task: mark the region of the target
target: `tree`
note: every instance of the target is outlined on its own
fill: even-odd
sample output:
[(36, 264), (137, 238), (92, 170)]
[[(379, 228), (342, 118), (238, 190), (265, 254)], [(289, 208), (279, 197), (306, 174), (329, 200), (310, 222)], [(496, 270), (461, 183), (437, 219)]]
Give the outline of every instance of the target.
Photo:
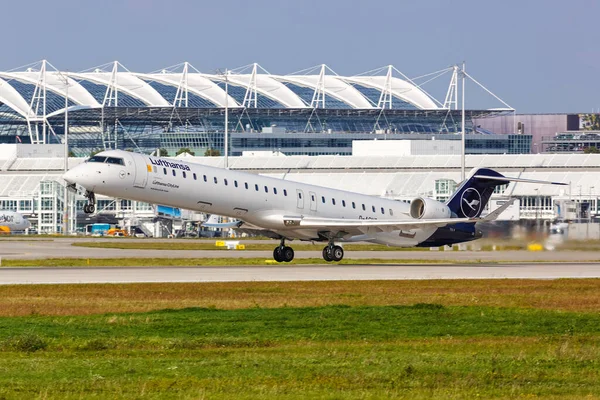
[(191, 156), (195, 156), (195, 152), (188, 148), (181, 148), (176, 152), (176, 156), (177, 156), (183, 153), (187, 153), (191, 155)]
[(592, 146), (585, 148), (584, 151), (585, 154), (598, 154), (600, 153), (600, 149), (594, 146)]
[(204, 156), (210, 157), (213, 156), (221, 156), (221, 154), (219, 150), (217, 149), (207, 149), (204, 154)]
[(68, 157), (72, 158), (76, 157), (75, 153), (71, 150), (69, 150), (68, 155)]
[(99, 149), (95, 149), (90, 152), (90, 157), (92, 157), (97, 154), (101, 152), (102, 151), (104, 150)]
[(600, 114), (579, 114), (580, 118), (583, 123), (582, 125), (584, 130), (600, 130)]
[(169, 155), (168, 151), (164, 148), (161, 148), (158, 150), (159, 154), (158, 156), (163, 157), (168, 157)]

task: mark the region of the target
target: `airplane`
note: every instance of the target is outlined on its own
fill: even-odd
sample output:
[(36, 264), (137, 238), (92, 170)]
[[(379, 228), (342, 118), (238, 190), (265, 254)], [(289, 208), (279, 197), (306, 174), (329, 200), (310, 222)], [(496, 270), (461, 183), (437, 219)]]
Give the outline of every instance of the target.
[(482, 234), (475, 226), (475, 222), (495, 220), (513, 201), (509, 201), (483, 218), (479, 217), (496, 187), (512, 181), (565, 185), (561, 183), (506, 177), (496, 171), (485, 168), (475, 168), (446, 203), (423, 197), (417, 197), (409, 203), (254, 174), (119, 150), (107, 150), (99, 153), (66, 172), (63, 177), (70, 189), (82, 193), (88, 200), (83, 212), (91, 213), (95, 211), (95, 194), (165, 205), (225, 216), (237, 219), (231, 226), (243, 231), (257, 232), (281, 241), (272, 253), (277, 262), (291, 262), (294, 257), (293, 248), (286, 245), (286, 240), (297, 240), (328, 242), (321, 253), (325, 261), (342, 261), (345, 250), (337, 243), (362, 241), (401, 247), (436, 247), (470, 241), (481, 238)]
[(15, 231), (23, 231), (30, 228), (31, 224), (26, 218), (19, 213), (12, 211), (0, 211), (0, 233), (9, 233)]

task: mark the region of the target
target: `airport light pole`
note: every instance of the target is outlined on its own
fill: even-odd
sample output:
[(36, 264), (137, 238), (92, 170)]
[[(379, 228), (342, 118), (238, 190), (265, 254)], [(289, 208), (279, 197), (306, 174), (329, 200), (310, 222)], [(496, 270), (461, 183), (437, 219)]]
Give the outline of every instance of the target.
[(224, 139), (224, 168), (226, 169), (230, 168), (228, 166), (228, 71), (229, 70), (225, 69), (225, 106)]
[[(68, 146), (68, 112), (69, 90), (68, 73), (65, 72), (65, 105), (63, 142), (64, 146), (64, 172), (66, 173), (68, 170), (69, 147)], [(63, 235), (68, 234), (69, 226), (69, 191), (65, 183), (64, 193), (63, 216)]]
[(462, 133), (461, 138), (461, 145), (462, 149), (461, 154), (461, 181), (465, 181), (465, 162), (466, 164), (465, 157), (466, 148), (465, 131), (465, 77), (465, 63), (463, 60), (461, 73), (462, 77), (462, 89), (461, 100), (462, 104), (461, 123), (461, 129)]

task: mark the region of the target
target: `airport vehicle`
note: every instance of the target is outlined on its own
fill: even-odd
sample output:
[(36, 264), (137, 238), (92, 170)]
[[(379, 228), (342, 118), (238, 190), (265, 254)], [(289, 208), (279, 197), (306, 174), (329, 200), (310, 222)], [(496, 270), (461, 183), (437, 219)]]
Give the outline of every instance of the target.
[[(495, 187), (511, 181), (543, 183), (547, 182), (505, 177), (496, 171), (484, 168), (474, 169), (446, 204), (421, 196), (408, 203), (345, 191), (231, 170), (117, 150), (110, 150), (99, 153), (65, 173), (63, 178), (71, 189), (80, 190), (89, 199), (84, 211), (95, 212), (95, 193), (216, 214), (238, 219), (235, 223), (238, 229), (259, 231), (264, 235), (280, 239), (280, 245), (274, 249), (273, 256), (277, 262), (288, 262), (294, 259), (294, 250), (284, 242), (295, 239), (327, 242), (322, 253), (325, 261), (341, 261), (345, 252), (338, 242), (364, 241), (402, 247), (420, 246), (424, 247), (448, 245), (478, 239), (483, 235), (475, 226)], [(513, 202), (507, 201), (503, 206), (487, 215), (485, 220), (493, 220)]]
[(31, 227), (31, 223), (22, 215), (14, 211), (0, 211), (0, 233), (9, 233), (17, 231), (23, 231)]

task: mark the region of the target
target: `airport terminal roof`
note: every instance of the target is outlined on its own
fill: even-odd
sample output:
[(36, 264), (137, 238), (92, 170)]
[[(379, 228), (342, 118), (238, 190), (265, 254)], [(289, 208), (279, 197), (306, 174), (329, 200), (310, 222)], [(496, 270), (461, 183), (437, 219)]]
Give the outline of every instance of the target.
[(44, 60), (27, 68), (0, 73), (0, 113), (14, 113), (16, 117), (31, 118), (63, 112), (67, 96), (68, 107), (87, 108), (116, 107), (163, 107), (222, 108), (226, 106), (234, 108), (255, 108), (292, 109), (315, 108), (344, 109), (378, 109), (435, 110), (440, 109), (439, 103), (414, 83), (404, 76), (399, 77), (394, 74), (391, 66), (379, 70), (389, 72), (381, 75), (340, 76), (324, 65), (289, 75), (278, 75), (269, 73), (256, 64), (221, 74), (199, 72), (187, 63), (150, 73), (132, 72), (116, 62), (81, 72), (67, 72), (54, 69)]

